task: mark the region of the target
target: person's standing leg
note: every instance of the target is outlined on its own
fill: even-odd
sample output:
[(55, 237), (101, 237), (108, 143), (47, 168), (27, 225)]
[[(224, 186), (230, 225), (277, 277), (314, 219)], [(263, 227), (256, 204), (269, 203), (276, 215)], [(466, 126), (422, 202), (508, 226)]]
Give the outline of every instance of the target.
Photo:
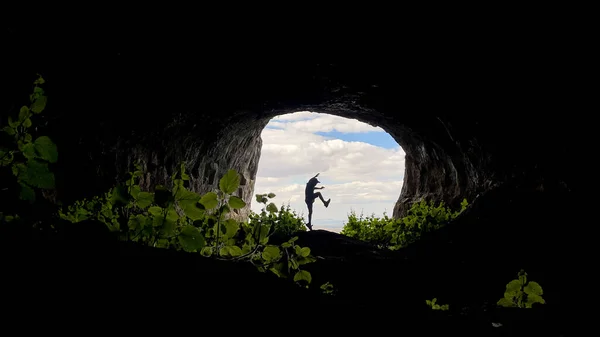
[(312, 230), (312, 226), (311, 222), (313, 209), (313, 201), (308, 201), (307, 199), (306, 203), (308, 208), (309, 213), (308, 214), (308, 223), (305, 225), (310, 229), (308, 230)]

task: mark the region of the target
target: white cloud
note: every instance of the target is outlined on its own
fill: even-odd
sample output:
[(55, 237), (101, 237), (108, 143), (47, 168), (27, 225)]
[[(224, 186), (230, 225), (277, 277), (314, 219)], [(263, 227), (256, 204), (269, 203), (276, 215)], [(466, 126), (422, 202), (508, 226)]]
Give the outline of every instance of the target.
[[(334, 125), (336, 130), (365, 130), (374, 128), (358, 121), (328, 115), (303, 112), (295, 114), (285, 115), (274, 118), (270, 124), (283, 125), (282, 129), (265, 128), (262, 133), (263, 144), (255, 186), (255, 193), (266, 193), (273, 192), (278, 196), (273, 200), (277, 205), (288, 204), (307, 220), (307, 210), (304, 201), (304, 190), (306, 182), (317, 173), (324, 189), (320, 191), (326, 199), (331, 198), (331, 203), (326, 210), (320, 200), (315, 201), (313, 217), (313, 225), (317, 228), (339, 231), (347, 220), (348, 213), (353, 209), (358, 213), (362, 211), (367, 215), (382, 216), (385, 210), (390, 215), (401, 190), (404, 171), (404, 153), (401, 148), (388, 149), (361, 142), (349, 142), (338, 139), (334, 139), (314, 134), (318, 131), (330, 131), (329, 127)], [(262, 205), (253, 201), (252, 210), (259, 212)], [(306, 120), (307, 116), (313, 119)]]
[(293, 130), (312, 133), (315, 132), (327, 132), (336, 131), (344, 133), (385, 132), (379, 127), (375, 127), (358, 121), (354, 119), (349, 119), (332, 115), (307, 112), (297, 112), (297, 113), (282, 115), (274, 118), (269, 122), (269, 127), (287, 130)]

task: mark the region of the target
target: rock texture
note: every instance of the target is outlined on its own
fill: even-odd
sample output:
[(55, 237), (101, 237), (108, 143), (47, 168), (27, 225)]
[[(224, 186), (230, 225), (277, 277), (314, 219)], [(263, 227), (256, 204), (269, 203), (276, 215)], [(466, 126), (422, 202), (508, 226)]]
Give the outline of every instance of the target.
[[(49, 97), (46, 132), (58, 143), (60, 152), (58, 184), (62, 200), (71, 200), (99, 193), (123, 178), (138, 159), (148, 171), (143, 184), (146, 188), (165, 183), (180, 161), (185, 159), (194, 191), (202, 193), (215, 189), (219, 176), (231, 167), (243, 175), (243, 184), (238, 194), (251, 204), (261, 144), (260, 133), (271, 117), (290, 112), (307, 110), (353, 118), (381, 127), (393, 136), (406, 152), (405, 181), (393, 214), (400, 217), (412, 202), (423, 199), (441, 200), (456, 206), (464, 197), (471, 200), (494, 186), (509, 184), (531, 188), (558, 188), (566, 192), (572, 187), (569, 178), (573, 168), (559, 158), (567, 158), (568, 139), (562, 139), (560, 145), (553, 141), (556, 132), (571, 127), (573, 119), (551, 119), (549, 113), (565, 107), (569, 100), (555, 91), (561, 79), (549, 74), (545, 68), (551, 61), (536, 60), (537, 51), (527, 50), (519, 60), (512, 60), (499, 55), (470, 59), (449, 52), (442, 58), (417, 54), (405, 59), (375, 57), (354, 59), (341, 58), (326, 62), (305, 56), (285, 56), (270, 52), (237, 54), (228, 48), (208, 53), (201, 49), (186, 49), (186, 40), (194, 35), (194, 30), (177, 30), (166, 40), (151, 34), (132, 41), (120, 39), (130, 31), (125, 26), (112, 30), (87, 28), (89, 43), (61, 44), (63, 38), (76, 37), (72, 31), (49, 28), (35, 55), (10, 56), (12, 67), (2, 79), (10, 88), (2, 100), (1, 112), (13, 111), (22, 103), (36, 72), (42, 73), (48, 81), (46, 86)], [(25, 48), (28, 27), (14, 27), (9, 30), (8, 40), (12, 49)], [(242, 218), (248, 211), (247, 207), (238, 214)], [(154, 46), (151, 51), (145, 47), (147, 42)]]

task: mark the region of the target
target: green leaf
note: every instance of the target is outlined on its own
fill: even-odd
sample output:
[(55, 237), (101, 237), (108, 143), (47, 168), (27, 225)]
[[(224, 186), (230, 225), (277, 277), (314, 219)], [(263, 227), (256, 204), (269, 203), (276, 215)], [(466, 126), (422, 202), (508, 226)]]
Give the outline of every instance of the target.
[(37, 155), (41, 158), (48, 161), (48, 162), (53, 163), (57, 162), (58, 158), (58, 154), (57, 147), (48, 136), (39, 136), (34, 142), (35, 150)]
[(184, 188), (180, 188), (178, 192), (177, 198), (179, 205), (182, 209), (187, 217), (193, 220), (193, 221), (202, 219), (204, 216), (204, 210), (198, 207), (198, 203), (201, 198), (197, 193), (190, 191)]
[(279, 277), (282, 278), (286, 278), (286, 276), (284, 270), (285, 266), (283, 262), (278, 262), (280, 263), (275, 263), (269, 270), (271, 271)]
[(223, 256), (229, 256), (234, 257), (243, 255), (242, 254), (242, 250), (240, 247), (233, 245), (229, 245), (231, 246), (225, 246), (220, 249), (220, 254)]
[(227, 194), (231, 194), (236, 191), (239, 186), (240, 182), (240, 176), (235, 170), (231, 169), (227, 171), (227, 173), (220, 179), (219, 183), (219, 187), (222, 192)]
[(45, 82), (44, 78), (38, 73), (37, 76), (38, 74), (38, 80), (37, 78), (34, 82), (34, 85), (40, 84), (44, 84)]
[(522, 285), (524, 286), (527, 282), (527, 274), (522, 268), (518, 274), (518, 278)]
[(24, 120), (22, 124), (23, 127), (28, 128), (32, 126), (32, 122), (31, 119), (28, 118)]
[(516, 279), (509, 282), (506, 287), (506, 292), (512, 292), (510, 293), (516, 292), (521, 290), (521, 281)]
[(545, 304), (545, 300), (539, 295), (535, 294), (528, 294), (527, 299), (526, 307), (531, 308), (534, 303), (536, 303)]
[(211, 247), (203, 247), (200, 252), (202, 256), (209, 257), (211, 256), (213, 252), (213, 248)]
[(47, 97), (42, 95), (42, 96), (39, 97), (33, 102), (31, 110), (35, 113), (41, 113), (44, 109), (46, 105), (47, 101)]
[(294, 276), (294, 281), (297, 282), (301, 281), (302, 280), (306, 281), (309, 285), (311, 283), (312, 279), (310, 272), (303, 270), (299, 270)]
[(230, 212), (230, 209), (228, 205), (226, 204), (224, 204), (219, 208), (219, 212), (223, 215), (224, 215)]
[(186, 225), (182, 230), (178, 237), (178, 239), (183, 249), (188, 252), (193, 252), (202, 249), (206, 245), (206, 241), (198, 229), (190, 225)]
[(9, 126), (5, 126), (2, 130), (10, 136), (16, 135), (15, 134), (15, 132), (14, 127)]
[(310, 255), (310, 251), (311, 251), (309, 247), (304, 247), (300, 248), (299, 246), (296, 246), (296, 254), (302, 257), (307, 257)]
[(261, 255), (267, 262), (272, 262), (270, 261), (277, 260), (280, 256), (281, 252), (279, 248), (279, 247), (271, 245), (265, 247)]
[(276, 194), (272, 193), (269, 193), (267, 196), (272, 199), (272, 198), (276, 197)]
[(129, 195), (130, 194), (136, 201), (141, 191), (140, 186), (138, 185), (133, 185), (130, 189)]
[(218, 206), (218, 203), (217, 194), (213, 192), (209, 192), (202, 196), (199, 202), (207, 209), (209, 210), (214, 208)]
[(140, 192), (138, 195), (136, 202), (138, 207), (144, 209), (151, 205), (153, 201), (154, 197), (154, 193), (144, 192)]
[(281, 244), (281, 247), (285, 248), (289, 248), (293, 245), (292, 244), (288, 242), (285, 242)]
[(505, 307), (513, 307), (515, 306), (514, 302), (510, 300), (505, 298), (501, 298), (496, 304)]
[(128, 221), (128, 228), (133, 231), (140, 229), (140, 230), (144, 228), (146, 223), (146, 216), (139, 214), (135, 216), (131, 216)]
[(229, 238), (231, 238), (235, 236), (235, 235), (238, 231), (240, 227), (239, 223), (233, 219), (229, 219), (227, 220), (226, 220), (224, 225), (226, 229), (225, 236)]
[(277, 206), (273, 203), (269, 203), (266, 209), (269, 212), (274, 213), (272, 212), (277, 212), (278, 210)]
[(35, 191), (30, 187), (26, 184), (20, 183), (21, 190), (20, 193), (19, 197), (21, 200), (25, 200), (30, 202), (32, 203), (35, 201), (36, 197)]
[(117, 204), (126, 205), (129, 201), (129, 196), (128, 189), (124, 186), (120, 185), (113, 188), (110, 200), (112, 204), (117, 205)]
[(263, 198), (267, 195), (265, 194), (256, 194), (255, 196), (256, 200), (258, 203), (262, 203), (263, 201), (262, 202)]
[(532, 281), (530, 281), (524, 288), (523, 290), (526, 294), (531, 295), (542, 295), (543, 293), (542, 287), (536, 282)]
[(0, 149), (0, 166), (6, 166), (13, 162), (14, 157), (13, 153), (9, 151), (4, 149)]
[(23, 106), (20, 108), (19, 115), (19, 121), (24, 121), (24, 120), (29, 118), (31, 115), (29, 108), (27, 106)]
[(55, 180), (54, 175), (49, 169), (47, 163), (41, 162), (35, 159), (30, 159), (24, 164), (20, 163), (13, 166), (17, 170), (18, 180), (26, 183), (31, 186), (46, 189), (50, 189), (54, 188), (55, 184)]
[(240, 209), (246, 206), (246, 203), (240, 198), (236, 196), (230, 196), (229, 201), (229, 206), (233, 209)]
[(19, 126), (20, 124), (21, 123), (17, 120), (15, 121), (10, 115), (8, 118), (8, 122), (10, 127), (15, 128)]
[(158, 206), (153, 206), (149, 208), (148, 207), (148, 212), (155, 217), (162, 217), (163, 215), (163, 208), (162, 208)]
[(179, 218), (179, 216), (176, 211), (172, 208), (170, 208), (167, 212), (166, 216), (164, 219), (163, 227), (161, 231), (164, 236), (169, 237), (173, 234), (176, 227), (177, 221)]

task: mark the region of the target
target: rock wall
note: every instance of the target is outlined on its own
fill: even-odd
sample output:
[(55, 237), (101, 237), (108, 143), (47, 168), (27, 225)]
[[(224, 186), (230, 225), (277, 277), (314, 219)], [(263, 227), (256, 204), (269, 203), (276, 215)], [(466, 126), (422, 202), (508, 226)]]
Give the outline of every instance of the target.
[[(548, 75), (543, 65), (511, 61), (492, 63), (492, 58), (464, 59), (459, 56), (448, 56), (442, 62), (429, 56), (416, 55), (408, 61), (378, 57), (322, 62), (309, 57), (284, 57), (279, 53), (250, 53), (232, 58), (232, 50), (204, 53), (193, 50), (179, 51), (193, 32), (182, 32), (165, 42), (150, 35), (125, 44), (120, 30), (102, 32), (113, 39), (94, 40), (91, 32), (89, 43), (61, 45), (56, 42), (70, 35), (50, 27), (35, 56), (11, 54), (3, 81), (8, 89), (1, 99), (0, 113), (12, 113), (24, 102), (37, 71), (46, 77), (49, 100), (42, 129), (58, 143), (60, 156), (57, 166), (57, 182), (61, 198), (67, 202), (102, 192), (124, 177), (136, 160), (141, 160), (147, 172), (142, 185), (146, 188), (165, 183), (181, 160), (186, 161), (194, 190), (201, 193), (214, 189), (225, 170), (233, 167), (243, 175), (243, 185), (238, 193), (250, 206), (261, 147), (260, 133), (270, 118), (284, 113), (307, 110), (354, 118), (383, 128), (394, 137), (406, 152), (405, 181), (393, 214), (400, 217), (412, 202), (423, 199), (442, 200), (455, 206), (465, 197), (471, 200), (494, 186), (508, 183), (535, 189), (546, 183), (569, 191), (571, 167), (555, 158), (567, 155), (568, 139), (552, 146), (555, 130), (567, 128), (574, 123), (573, 119), (549, 119), (548, 111), (564, 108), (567, 98), (555, 94), (559, 80)], [(26, 48), (29, 27), (14, 27), (10, 32), (8, 41), (12, 51)], [(150, 53), (141, 42), (149, 40), (155, 48)], [(239, 213), (240, 218), (249, 213), (247, 208)]]

